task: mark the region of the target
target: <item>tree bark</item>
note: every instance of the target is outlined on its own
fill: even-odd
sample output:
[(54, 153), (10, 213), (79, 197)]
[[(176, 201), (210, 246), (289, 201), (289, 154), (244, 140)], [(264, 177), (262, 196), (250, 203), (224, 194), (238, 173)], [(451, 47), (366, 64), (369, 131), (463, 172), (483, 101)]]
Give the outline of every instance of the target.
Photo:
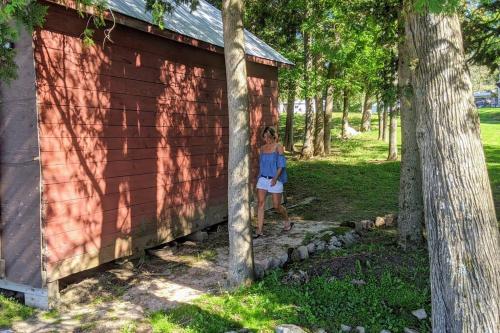
[(387, 128), (388, 124), (387, 120), (388, 112), (388, 107), (385, 102), (383, 106), (382, 129), (382, 140), (385, 141), (386, 141), (387, 137)]
[(349, 108), (349, 94), (347, 89), (344, 89), (343, 94), (343, 107), (342, 126), (342, 130), (341, 134), (342, 138), (346, 138), (347, 137), (347, 133), (349, 126), (348, 118)]
[(412, 66), (412, 84), (419, 111), (417, 117), (417, 137), (421, 158), (423, 199), (429, 251), (431, 278), (432, 322), (433, 332), (500, 332), (500, 239), (494, 205), (480, 135), (479, 118), (474, 103), (470, 79), (466, 69), (459, 18), (457, 14), (432, 14), (427, 12), (419, 13), (411, 9), (405, 30), (408, 41)]
[(248, 90), (244, 43), (244, 33), (242, 17), (243, 9), (243, 0), (224, 0), (222, 13), (223, 19), (224, 52), (226, 69), (229, 121), (229, 137), (228, 180), (228, 208), (229, 250), (229, 264), (228, 281), (231, 286), (238, 286), (250, 283), (254, 277), (254, 265), (250, 219), (249, 162), (249, 123), (248, 100)]
[(329, 85), (326, 90), (326, 101), (324, 117), (324, 146), (325, 154), (329, 154), (331, 149), (331, 122), (334, 106), (334, 90), (333, 86)]
[(371, 108), (369, 105), (370, 94), (367, 90), (364, 96), (363, 106), (362, 119), (360, 130), (362, 132), (370, 131), (371, 127)]
[(294, 107), (296, 92), (296, 86), (295, 82), (290, 82), (288, 89), (286, 116), (286, 121), (285, 136), (284, 141), (286, 150), (292, 152), (294, 151), (294, 139), (293, 137), (294, 133), (293, 129), (294, 111)]
[(316, 115), (315, 122), (314, 145), (314, 155), (320, 156), (324, 156), (324, 113), (325, 113), (323, 101), (325, 92), (322, 96), (319, 92), (316, 98)]
[(410, 82), (410, 73), (408, 53), (408, 47), (404, 40), (398, 44), (399, 55), (398, 59), (398, 85), (400, 105), (401, 130), (402, 136), (399, 202), (398, 225), (398, 240), (399, 246), (406, 250), (411, 250), (423, 246), (423, 238), (422, 231), (424, 223), (422, 192), (420, 161), (416, 135), (416, 124), (417, 106), (414, 101), (412, 88)]
[(390, 122), (389, 133), (389, 152), (387, 160), (392, 161), (393, 161), (397, 160), (398, 156), (397, 149), (397, 117), (398, 111), (397, 107), (391, 107), (389, 111)]
[(314, 139), (314, 112), (312, 104), (312, 100), (310, 96), (310, 73), (312, 69), (312, 63), (313, 59), (310, 53), (311, 41), (309, 32), (305, 31), (303, 36), (304, 50), (304, 81), (305, 89), (304, 87), (306, 115), (305, 116), (305, 123), (304, 142), (301, 153), (301, 157), (304, 159), (308, 159), (312, 157), (314, 152), (313, 137)]
[(383, 140), (383, 121), (382, 116), (383, 112), (382, 105), (380, 100), (378, 100), (377, 105), (378, 124), (378, 140)]

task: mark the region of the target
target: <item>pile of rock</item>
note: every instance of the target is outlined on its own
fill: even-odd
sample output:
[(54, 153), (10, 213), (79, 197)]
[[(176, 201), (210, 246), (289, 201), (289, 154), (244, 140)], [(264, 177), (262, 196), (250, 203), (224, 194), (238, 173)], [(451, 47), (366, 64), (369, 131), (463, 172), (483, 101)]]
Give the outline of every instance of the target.
[(396, 226), (397, 224), (397, 215), (393, 214), (389, 214), (382, 217), (377, 217), (373, 220), (364, 220), (355, 222), (355, 228), (357, 232), (359, 232), (369, 230), (374, 228), (389, 227)]

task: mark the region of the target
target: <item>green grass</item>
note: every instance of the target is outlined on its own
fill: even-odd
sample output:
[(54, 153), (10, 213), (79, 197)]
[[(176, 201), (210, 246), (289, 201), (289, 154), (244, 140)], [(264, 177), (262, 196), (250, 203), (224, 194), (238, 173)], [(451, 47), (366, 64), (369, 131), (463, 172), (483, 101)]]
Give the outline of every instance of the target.
[(32, 315), (34, 311), (32, 308), (27, 307), (20, 304), (14, 300), (6, 297), (0, 294), (0, 328), (10, 327), (14, 321), (21, 320), (25, 319)]
[[(390, 162), (386, 161), (388, 150), (388, 143), (377, 140), (377, 115), (372, 116), (372, 132), (361, 134), (348, 140), (342, 140), (337, 137), (339, 133), (341, 114), (336, 112), (333, 117), (332, 142), (332, 151), (330, 155), (322, 158), (316, 158), (310, 161), (301, 161), (294, 157), (290, 158), (288, 164), (289, 182), (286, 187), (287, 195), (293, 203), (307, 197), (316, 197), (319, 201), (299, 209), (295, 209), (291, 213), (305, 219), (327, 219), (339, 221), (357, 220), (397, 212), (398, 204), (400, 165), (399, 161)], [(479, 110), (481, 121), (482, 137), (497, 215), (500, 216), (500, 109), (484, 108)], [(358, 129), (361, 115), (357, 112), (350, 115), (351, 126)], [(296, 114), (297, 132), (303, 127), (304, 117)], [(285, 115), (281, 117), (281, 130), (284, 130)], [(398, 142), (400, 142), (400, 130), (398, 126)], [(301, 148), (299, 139), (297, 147)]]
[[(161, 311), (151, 314), (150, 321), (154, 332), (221, 332), (243, 328), (249, 329), (253, 332), (273, 332), (276, 325), (286, 323), (296, 324), (310, 330), (323, 328), (330, 332), (337, 332), (343, 323), (353, 326), (362, 325), (370, 332), (378, 332), (384, 328), (394, 331), (402, 331), (404, 327), (413, 327), (422, 332), (429, 332), (431, 324), (427, 321), (419, 322), (411, 315), (411, 311), (423, 306), (429, 312), (430, 293), (428, 286), (427, 256), (423, 251), (407, 254), (403, 265), (398, 262), (390, 263), (385, 258), (392, 256), (401, 257), (391, 234), (373, 233), (375, 243), (385, 240), (384, 246), (369, 244), (370, 240), (343, 251), (341, 255), (337, 253), (318, 256), (309, 261), (310, 268), (325, 265), (339, 256), (370, 255), (370, 260), (356, 261), (356, 270), (343, 278), (331, 279), (328, 273), (315, 276), (308, 283), (288, 285), (281, 282), (285, 272), (278, 270), (252, 286), (230, 293), (214, 296), (206, 296), (189, 305), (183, 305), (170, 311)], [(367, 283), (363, 286), (356, 286), (351, 283), (352, 278), (362, 279)], [(298, 268), (307, 270), (302, 262)], [(408, 265), (406, 260), (410, 260), (414, 264)]]

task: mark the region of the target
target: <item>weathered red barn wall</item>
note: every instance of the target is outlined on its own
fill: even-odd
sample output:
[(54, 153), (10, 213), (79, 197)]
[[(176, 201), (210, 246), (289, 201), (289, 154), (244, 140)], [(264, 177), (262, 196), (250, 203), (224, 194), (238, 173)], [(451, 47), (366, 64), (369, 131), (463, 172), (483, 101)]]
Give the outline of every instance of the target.
[[(35, 50), (43, 192), (44, 256), (50, 281), (131, 253), (135, 250), (167, 241), (220, 221), (227, 213), (227, 178), (228, 122), (224, 60), (223, 55), (175, 42), (119, 25), (111, 33), (112, 42), (102, 43), (102, 35), (95, 36), (96, 46), (84, 47), (79, 37), (87, 24), (72, 11), (51, 5), (44, 29), (35, 33)], [(277, 123), (277, 68), (248, 62), (251, 114), (252, 146), (255, 150), (261, 126)]]

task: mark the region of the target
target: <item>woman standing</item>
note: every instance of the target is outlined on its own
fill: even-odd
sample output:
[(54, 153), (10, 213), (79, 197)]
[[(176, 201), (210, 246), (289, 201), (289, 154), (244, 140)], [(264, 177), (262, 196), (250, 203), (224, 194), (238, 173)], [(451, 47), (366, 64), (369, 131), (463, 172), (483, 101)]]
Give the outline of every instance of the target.
[(259, 151), (259, 161), (260, 171), (257, 183), (258, 205), (258, 219), (257, 228), (253, 238), (264, 236), (263, 232), (264, 218), (265, 199), (268, 192), (272, 194), (273, 204), (275, 210), (281, 214), (284, 220), (284, 226), (283, 231), (288, 231), (293, 227), (293, 223), (290, 223), (286, 209), (281, 204), (284, 183), (287, 181), (286, 166), (286, 161), (283, 147), (277, 141), (277, 136), (273, 127), (266, 127), (263, 132), (264, 145), (262, 145)]

